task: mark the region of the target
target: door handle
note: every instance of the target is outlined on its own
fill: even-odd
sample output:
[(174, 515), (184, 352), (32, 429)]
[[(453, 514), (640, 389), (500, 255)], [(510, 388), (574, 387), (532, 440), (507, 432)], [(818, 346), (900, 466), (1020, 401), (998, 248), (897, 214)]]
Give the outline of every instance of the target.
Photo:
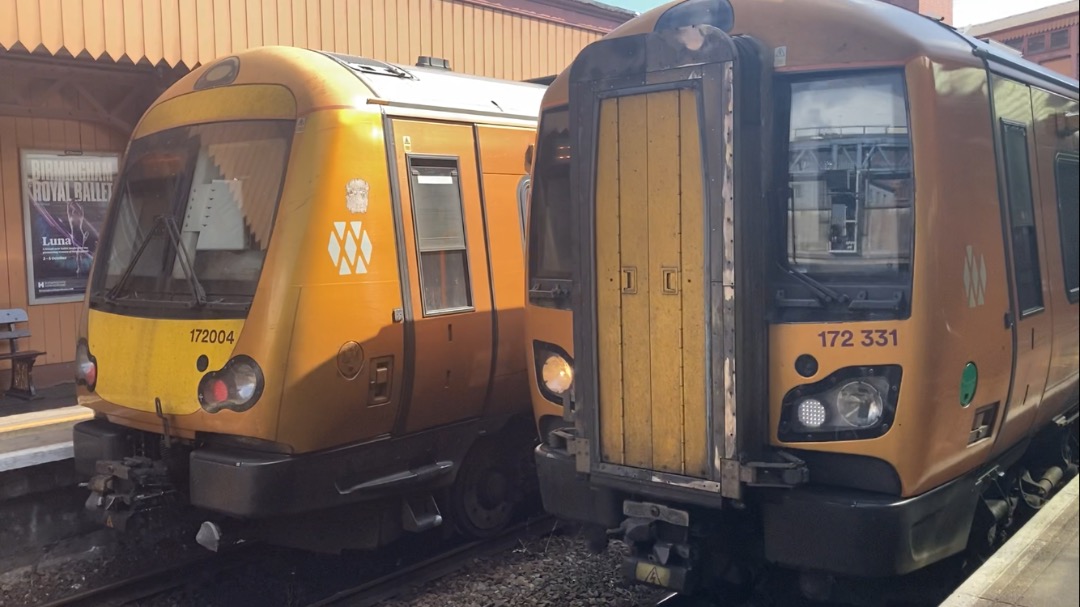
[(392, 383), (393, 367), (393, 356), (388, 356), (373, 360), (372, 362), (369, 380), (369, 406), (374, 406), (384, 404), (390, 401)]
[(662, 278), (662, 294), (672, 295), (679, 293), (679, 268), (661, 268)]
[(623, 267), (621, 270), (621, 290), (623, 294), (637, 294), (636, 267)]

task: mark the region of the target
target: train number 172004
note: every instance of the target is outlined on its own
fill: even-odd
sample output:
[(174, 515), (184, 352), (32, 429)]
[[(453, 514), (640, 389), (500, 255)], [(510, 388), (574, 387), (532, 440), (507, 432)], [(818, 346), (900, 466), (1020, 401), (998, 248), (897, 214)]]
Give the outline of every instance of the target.
[(875, 329), (875, 330), (864, 329), (859, 331), (857, 336), (855, 331), (847, 330), (837, 330), (823, 331), (818, 334), (822, 347), (877, 347), (898, 346), (898, 338), (896, 330)]
[(235, 343), (235, 332), (222, 330), (196, 329), (191, 329), (190, 334), (192, 343), (209, 343), (214, 344)]

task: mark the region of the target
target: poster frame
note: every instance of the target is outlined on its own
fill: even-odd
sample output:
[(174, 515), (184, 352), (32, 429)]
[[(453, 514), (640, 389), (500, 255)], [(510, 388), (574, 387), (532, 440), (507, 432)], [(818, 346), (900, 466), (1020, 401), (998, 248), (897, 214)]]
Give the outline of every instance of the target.
[[(80, 303), (86, 300), (86, 290), (77, 294), (46, 296), (36, 296), (34, 267), (35, 262), (33, 246), (32, 221), (33, 213), (30, 203), (30, 193), (27, 184), (29, 173), (28, 155), (49, 155), (61, 158), (116, 158), (117, 168), (112, 183), (114, 190), (118, 176), (122, 170), (120, 153), (104, 151), (65, 150), (33, 148), (20, 148), (19, 183), (23, 221), (23, 227), (27, 298), (28, 305), (44, 305), (68, 303)], [(107, 220), (109, 208), (112, 202), (111, 198), (105, 204), (102, 225), (97, 226), (99, 233), (103, 231)], [(96, 249), (94, 255), (98, 254)]]

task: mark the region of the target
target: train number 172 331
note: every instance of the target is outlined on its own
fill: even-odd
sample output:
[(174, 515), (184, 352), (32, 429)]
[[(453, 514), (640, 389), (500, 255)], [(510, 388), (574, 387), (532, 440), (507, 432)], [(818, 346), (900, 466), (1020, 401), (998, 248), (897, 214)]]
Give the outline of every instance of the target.
[(235, 343), (235, 332), (222, 330), (196, 329), (190, 330), (191, 343), (209, 343), (214, 344)]
[(837, 330), (823, 331), (818, 334), (822, 347), (830, 348), (835, 347), (877, 347), (898, 346), (897, 330), (891, 330), (877, 329), (873, 330), (863, 329), (857, 333), (850, 330)]

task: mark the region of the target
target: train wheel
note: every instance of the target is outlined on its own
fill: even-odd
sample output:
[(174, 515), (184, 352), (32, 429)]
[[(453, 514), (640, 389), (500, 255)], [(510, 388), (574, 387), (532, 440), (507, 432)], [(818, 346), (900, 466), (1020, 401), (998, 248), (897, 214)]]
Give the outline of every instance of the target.
[(475, 539), (495, 536), (506, 527), (513, 518), (520, 495), (521, 478), (512, 457), (508, 457), (505, 448), (507, 442), (486, 437), (478, 440), (467, 455), (450, 493), (450, 508), (454, 523), (460, 532)]

